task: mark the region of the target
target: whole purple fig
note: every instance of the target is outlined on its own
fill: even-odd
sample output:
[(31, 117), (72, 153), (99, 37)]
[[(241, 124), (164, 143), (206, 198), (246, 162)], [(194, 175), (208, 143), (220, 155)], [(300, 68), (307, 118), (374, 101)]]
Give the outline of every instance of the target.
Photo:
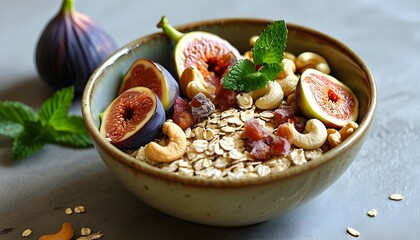
[(116, 45), (112, 38), (93, 21), (90, 17), (75, 10), (74, 4), (74, 0), (64, 0), (60, 10), (55, 17), (52, 18), (45, 28), (39, 39), (36, 49), (35, 57), (37, 69), (42, 79), (56, 90), (67, 86), (74, 85), (75, 93), (79, 95), (83, 92), (86, 83), (93, 71), (112, 53), (116, 50)]

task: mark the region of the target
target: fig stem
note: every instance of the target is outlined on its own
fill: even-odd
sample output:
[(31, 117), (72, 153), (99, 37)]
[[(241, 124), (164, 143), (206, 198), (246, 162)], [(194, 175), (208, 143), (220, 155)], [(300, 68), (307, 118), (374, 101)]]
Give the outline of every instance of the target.
[(167, 19), (166, 16), (163, 16), (160, 22), (158, 23), (157, 27), (162, 28), (162, 29), (170, 38), (176, 42), (178, 42), (180, 38), (185, 34), (181, 32), (176, 29), (172, 26), (167, 23)]
[(61, 12), (73, 12), (75, 10), (74, 3), (75, 0), (64, 0), (61, 7)]

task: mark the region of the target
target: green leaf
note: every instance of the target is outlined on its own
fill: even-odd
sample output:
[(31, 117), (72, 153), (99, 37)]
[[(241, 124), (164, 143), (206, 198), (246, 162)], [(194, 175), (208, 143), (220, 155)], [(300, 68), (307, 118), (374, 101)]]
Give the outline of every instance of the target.
[(48, 124), (54, 127), (60, 126), (61, 122), (67, 117), (68, 111), (72, 103), (74, 95), (74, 88), (75, 87), (71, 86), (57, 91), (53, 96), (44, 102), (39, 113), (39, 118), (43, 125), (47, 125)]
[(284, 51), (285, 51), (287, 39), (287, 29), (285, 21), (281, 20), (282, 21), (275, 21), (267, 26), (261, 33), (254, 46), (252, 50), (253, 58), (254, 62), (258, 65), (271, 64), (280, 64), (282, 60)]
[(223, 79), (223, 87), (227, 89), (239, 91), (251, 91), (265, 87), (268, 81), (273, 81), (282, 69), (281, 63), (283, 58), (284, 51), (286, 47), (287, 37), (287, 30), (285, 21), (275, 21), (267, 26), (261, 33), (252, 50), (253, 62), (249, 60), (240, 60), (231, 67), (226, 75)]
[(4, 101), (0, 102), (0, 121), (8, 121), (19, 124), (23, 125), (25, 120), (33, 121), (37, 119), (38, 117), (37, 113), (31, 108), (23, 103), (10, 101)]
[(0, 102), (0, 135), (3, 135), (14, 138), (12, 147), (13, 155), (13, 159), (22, 159), (28, 157), (41, 149), (47, 143), (52, 143), (74, 147), (91, 147), (92, 143), (82, 118), (79, 116), (68, 116), (68, 111), (72, 103), (74, 95), (74, 90), (72, 86), (58, 91), (42, 105), (39, 115), (31, 108), (19, 102), (6, 101)]
[(58, 127), (53, 130), (55, 131), (50, 132), (51, 136), (50, 142), (63, 145), (75, 147), (88, 147), (92, 146), (92, 144), (89, 133), (87, 131), (82, 118), (78, 116), (70, 116), (65, 119)]
[(20, 160), (28, 157), (39, 151), (43, 148), (44, 144), (44, 142), (38, 141), (32, 141), (25, 136), (23, 135), (14, 139), (12, 147), (12, 159), (16, 160)]
[(21, 124), (10, 121), (0, 121), (0, 135), (2, 135), (13, 138), (17, 137), (24, 128)]
[(264, 77), (261, 73), (256, 71), (254, 63), (247, 59), (243, 59), (238, 61), (235, 65), (232, 66), (224, 78), (223, 83), (224, 88), (232, 90), (243, 91), (249, 91), (264, 87), (267, 82)]
[(89, 134), (83, 134), (68, 132), (56, 132), (54, 135), (54, 141), (53, 143), (59, 144), (65, 146), (73, 147), (82, 148), (92, 147), (92, 143)]
[(263, 75), (264, 79), (271, 81), (275, 80), (275, 79), (279, 72), (283, 69), (281, 65), (279, 64), (266, 64), (261, 68), (260, 68), (259, 72)]
[(12, 147), (12, 158), (15, 160), (23, 159), (28, 157), (38, 151), (41, 150), (45, 143), (43, 139), (43, 131), (42, 124), (38, 121), (24, 121), (24, 131), (21, 131), (20, 134), (16, 137), (14, 139)]

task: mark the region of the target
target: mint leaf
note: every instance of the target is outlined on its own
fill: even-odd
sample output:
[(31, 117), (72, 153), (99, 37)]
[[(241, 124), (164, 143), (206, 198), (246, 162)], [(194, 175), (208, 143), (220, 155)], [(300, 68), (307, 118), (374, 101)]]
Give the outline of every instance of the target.
[(36, 112), (31, 108), (23, 103), (17, 102), (8, 101), (0, 102), (0, 134), (5, 136), (14, 138), (18, 136), (24, 127), (25, 121), (35, 121), (38, 117)]
[(45, 143), (43, 139), (43, 131), (42, 124), (38, 121), (25, 121), (23, 126), (24, 130), (20, 132), (20, 134), (16, 137), (14, 139), (12, 147), (12, 157), (14, 160), (18, 160), (26, 158), (42, 149)]
[(12, 147), (13, 154), (12, 155), (13, 159), (22, 159), (27, 157), (42, 149), (45, 143), (51, 143), (74, 147), (91, 147), (92, 143), (82, 118), (79, 116), (69, 116), (68, 111), (72, 103), (74, 95), (74, 87), (68, 87), (58, 91), (42, 105), (39, 115), (30, 107), (18, 102), (6, 101), (0, 102), (0, 134), (14, 139)]
[(4, 121), (8, 121), (19, 124), (23, 125), (25, 120), (28, 120), (32, 121), (37, 119), (38, 117), (37, 113), (31, 108), (23, 103), (10, 101), (4, 101), (0, 102), (0, 122)]
[(240, 60), (234, 65), (230, 68), (228, 72), (224, 78), (223, 86), (227, 89), (241, 91), (249, 91), (260, 88), (264, 87), (266, 83), (265, 79), (261, 72), (256, 72), (254, 63), (247, 59)]
[(278, 64), (265, 64), (259, 71), (265, 80), (265, 83), (267, 83), (267, 79), (269, 81), (273, 81), (281, 70), (282, 70), (282, 66)]
[(77, 133), (65, 132), (58, 132), (54, 135), (54, 139), (53, 142), (64, 146), (79, 148), (85, 148), (92, 147), (92, 143), (90, 137), (91, 136), (85, 134), (81, 135)]
[(17, 137), (24, 128), (23, 127), (21, 124), (10, 121), (0, 121), (0, 135), (4, 135), (4, 136), (13, 138)]
[(268, 81), (273, 81), (282, 69), (281, 63), (283, 58), (284, 51), (286, 47), (287, 37), (287, 30), (285, 21), (275, 21), (267, 26), (261, 33), (252, 50), (253, 62), (249, 60), (240, 60), (228, 69), (230, 70), (223, 79), (223, 87), (227, 89), (239, 91), (251, 91), (265, 87)]
[(54, 127), (62, 125), (62, 120), (66, 118), (74, 96), (74, 87), (68, 87), (57, 91), (54, 95), (43, 104), (39, 113), (39, 118), (44, 125), (48, 124)]
[(77, 116), (71, 116), (66, 118), (65, 123), (64, 120), (59, 127), (55, 129), (57, 131), (52, 132), (52, 137), (51, 141), (58, 144), (74, 147), (91, 147), (92, 143), (89, 135), (86, 129), (84, 124), (83, 119)]
[(254, 46), (252, 50), (254, 62), (258, 65), (271, 64), (280, 64), (282, 60), (284, 51), (285, 51), (287, 39), (287, 30), (285, 21), (281, 20), (282, 21), (275, 21), (267, 26), (267, 28), (262, 31)]
[(31, 141), (29, 137), (25, 134), (24, 134), (15, 138), (13, 142), (12, 149), (12, 158), (15, 160), (20, 160), (28, 157), (39, 151), (43, 148), (44, 144), (44, 142), (38, 141)]

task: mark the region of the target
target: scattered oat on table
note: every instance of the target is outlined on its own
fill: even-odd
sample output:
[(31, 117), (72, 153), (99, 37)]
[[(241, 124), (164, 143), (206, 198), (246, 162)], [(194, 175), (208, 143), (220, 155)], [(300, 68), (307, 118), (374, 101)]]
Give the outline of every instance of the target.
[(74, 208), (74, 212), (79, 213), (84, 213), (86, 210), (84, 206), (77, 206)]
[(400, 201), (404, 199), (404, 196), (403, 195), (398, 193), (393, 193), (395, 194), (390, 194), (389, 199), (392, 200), (396, 201)]
[(30, 229), (26, 229), (24, 232), (23, 230), (22, 237), (27, 237), (31, 235), (32, 234), (32, 230)]
[(66, 208), (65, 211), (66, 216), (67, 215), (71, 215), (73, 212), (71, 208)]
[(88, 227), (82, 227), (80, 231), (82, 236), (86, 236), (90, 234), (91, 234), (91, 229)]
[(360, 232), (354, 229), (355, 228), (348, 227), (347, 230), (347, 232), (351, 235), (355, 237), (359, 237), (360, 236)]
[(93, 240), (102, 238), (103, 234), (99, 231), (98, 232), (84, 236), (82, 236), (76, 239), (77, 240)]
[(370, 217), (375, 217), (377, 214), (377, 210), (375, 209), (370, 209), (372, 210), (368, 211), (367, 215)]

